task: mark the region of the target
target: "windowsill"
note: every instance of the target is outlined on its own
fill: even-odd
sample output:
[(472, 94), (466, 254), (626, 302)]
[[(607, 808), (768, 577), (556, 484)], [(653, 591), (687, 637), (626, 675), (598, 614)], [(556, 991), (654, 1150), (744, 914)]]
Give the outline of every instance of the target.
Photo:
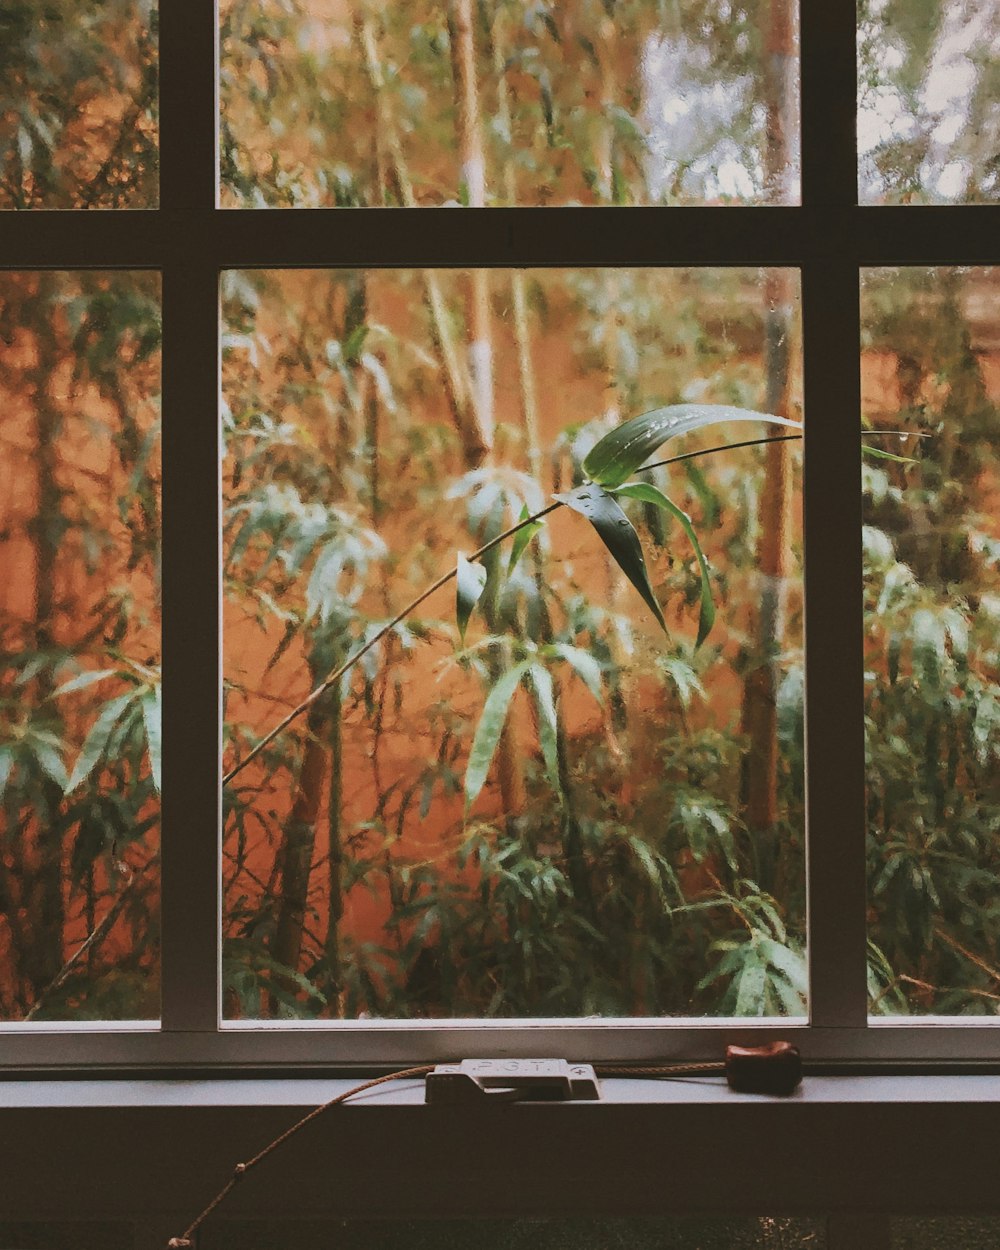
[[(733, 1094), (720, 1078), (670, 1080), (606, 1079), (602, 1102), (504, 1105), (471, 1110), (424, 1106), (420, 1080), (373, 1090), (311, 1123), (241, 1183), (223, 1208), (227, 1218), (458, 1218), (480, 1216), (871, 1213), (958, 1213), (1000, 1211), (994, 1144), (1000, 1137), (1000, 1077), (973, 1075), (808, 1077), (799, 1093), (785, 1100)], [(312, 1107), (350, 1087), (351, 1081), (301, 1080), (20, 1080), (0, 1084), (0, 1220), (128, 1218), (177, 1233), (230, 1177), (235, 1163), (252, 1157)]]
[[(533, 1104), (546, 1110), (584, 1107), (596, 1112), (607, 1106), (765, 1106), (890, 1104), (969, 1104), (1000, 1103), (1000, 1076), (968, 1075), (854, 1076), (807, 1076), (801, 1088), (789, 1098), (771, 1098), (731, 1092), (722, 1077), (655, 1079), (602, 1079), (602, 1101), (567, 1104)], [(358, 1080), (295, 1079), (23, 1080), (0, 1083), (0, 1115), (13, 1109), (46, 1108), (249, 1108), (312, 1108), (352, 1088)], [(422, 1080), (404, 1080), (368, 1091), (351, 1100), (350, 1107), (411, 1107), (424, 1105)]]

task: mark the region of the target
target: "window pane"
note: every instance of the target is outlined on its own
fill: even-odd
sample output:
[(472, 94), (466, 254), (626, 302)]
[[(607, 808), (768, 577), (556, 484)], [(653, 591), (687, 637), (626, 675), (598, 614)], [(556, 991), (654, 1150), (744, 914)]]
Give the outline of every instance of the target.
[(1000, 1003), (1000, 915), (995, 907), (1000, 870), (1000, 580), (1000, 498), (997, 494), (1000, 384), (997, 316), (1000, 269), (931, 269), (867, 270), (862, 281), (864, 420), (874, 428), (904, 431), (911, 437), (866, 440), (911, 462), (866, 458), (864, 465), (866, 705), (872, 1011), (880, 1013), (995, 1014)]
[(21, 0), (0, 6), (0, 209), (151, 208), (158, 200), (156, 9), (154, 0)]
[(652, 204), (796, 203), (799, 195), (798, 10), (795, 0), (703, 0), (672, 6), (656, 0), (524, 4), (517, 0), (385, 3), (378, 0), (221, 0), (222, 202), (230, 206)]
[(1000, 199), (1000, 2), (996, 0), (920, 0), (859, 0), (859, 96), (858, 129), (860, 202), (867, 204), (989, 203)]
[[(701, 457), (650, 475), (693, 519), (704, 545), (718, 617), (704, 645), (696, 650), (701, 579), (691, 544), (676, 520), (647, 503), (624, 501), (642, 539), (665, 633), (582, 517), (564, 509), (551, 517), (511, 573), (506, 543), (462, 641), (451, 583), (423, 602), (228, 786), (224, 851), (225, 1015), (356, 1017), (800, 1014), (805, 1010), (799, 443), (785, 442)], [(225, 275), (225, 748), (228, 767), (340, 663), (466, 553), (581, 480), (581, 459), (597, 438), (625, 417), (679, 399), (797, 412), (800, 368), (798, 282), (793, 272), (748, 270), (232, 272)], [(759, 424), (715, 427), (671, 446), (684, 451), (764, 435)]]
[(0, 934), (0, 1021), (149, 1019), (158, 1013), (160, 540), (158, 419), (160, 315), (159, 279), (154, 273), (7, 273), (0, 276), (0, 412)]

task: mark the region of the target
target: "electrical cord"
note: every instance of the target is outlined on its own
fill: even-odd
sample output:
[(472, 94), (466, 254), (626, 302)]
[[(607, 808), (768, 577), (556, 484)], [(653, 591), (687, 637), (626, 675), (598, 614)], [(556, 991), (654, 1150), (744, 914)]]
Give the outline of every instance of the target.
[[(602, 1064), (594, 1065), (595, 1074), (602, 1077), (677, 1078), (686, 1076), (725, 1075), (731, 1087), (752, 1092), (790, 1092), (798, 1083), (801, 1073), (798, 1051), (787, 1043), (775, 1042), (766, 1047), (748, 1048), (728, 1047), (726, 1061), (686, 1062), (652, 1065)], [(247, 1161), (236, 1164), (231, 1178), (180, 1236), (169, 1239), (168, 1250), (187, 1250), (195, 1245), (195, 1237), (200, 1227), (248, 1173), (307, 1125), (332, 1108), (364, 1092), (395, 1081), (428, 1076), (436, 1065), (429, 1064), (408, 1068), (362, 1082), (313, 1109)], [(760, 1073), (775, 1072), (780, 1067), (786, 1071), (785, 1086), (789, 1085), (789, 1061), (793, 1083), (789, 1088), (767, 1088), (767, 1078), (761, 1084)]]

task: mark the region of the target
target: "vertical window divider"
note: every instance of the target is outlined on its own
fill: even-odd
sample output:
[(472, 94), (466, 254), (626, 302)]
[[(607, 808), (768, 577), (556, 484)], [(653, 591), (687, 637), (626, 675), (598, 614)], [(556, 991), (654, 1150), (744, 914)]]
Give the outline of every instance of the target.
[(219, 1017), (220, 907), (220, 553), (219, 332), (218, 289), (221, 260), (217, 253), (217, 8), (205, 0), (166, 0), (160, 6), (161, 191), (158, 238), (163, 276), (163, 678), (162, 1022), (163, 1031), (216, 1031)]
[(804, 343), (804, 401), (806, 424), (804, 467), (808, 951), (810, 971), (810, 1017), (813, 1027), (862, 1029), (866, 1025), (866, 915), (862, 603), (861, 584), (859, 217), (857, 186), (855, 96), (844, 84), (856, 81), (856, 8), (854, 0), (801, 0), (803, 233), (802, 280)]

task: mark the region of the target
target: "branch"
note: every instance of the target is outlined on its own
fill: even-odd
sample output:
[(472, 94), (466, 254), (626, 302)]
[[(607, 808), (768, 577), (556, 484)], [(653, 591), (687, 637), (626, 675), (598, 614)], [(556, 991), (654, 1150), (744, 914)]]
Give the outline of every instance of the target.
[(79, 947), (69, 958), (51, 982), (39, 994), (35, 1003), (25, 1017), (25, 1023), (34, 1020), (49, 996), (60, 988), (65, 983), (76, 966), (86, 954), (100, 945), (109, 934), (127, 904), (136, 892), (144, 874), (152, 865), (159, 862), (158, 854), (140, 868), (134, 871), (132, 878), (113, 903), (100, 922)]
[[(262, 738), (254, 746), (222, 779), (223, 786), (227, 785), (295, 720), (305, 712), (403, 620), (432, 595), (455, 578), (458, 567), (454, 567), (437, 579), (395, 615)], [(730, 449), (800, 439), (802, 435), (792, 435), (753, 439), (735, 443), (718, 445), (678, 455), (644, 467), (639, 472)], [(535, 523), (565, 505), (556, 501), (515, 524), (482, 546), (469, 557), (470, 562), (478, 560), (524, 528)]]

